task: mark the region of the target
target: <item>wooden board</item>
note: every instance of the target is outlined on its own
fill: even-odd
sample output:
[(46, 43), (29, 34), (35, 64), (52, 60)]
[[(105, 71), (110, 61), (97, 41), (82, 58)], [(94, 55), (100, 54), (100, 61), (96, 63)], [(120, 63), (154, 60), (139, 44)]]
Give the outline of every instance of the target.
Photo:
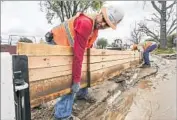
[(100, 49), (90, 49), (91, 56), (92, 55), (101, 55), (105, 56), (110, 55), (130, 55), (136, 53), (133, 51), (122, 51), (114, 50)]
[[(55, 45), (41, 44), (25, 43), (18, 43), (17, 48), (17, 54), (21, 55), (36, 56), (45, 56), (62, 55), (73, 55), (72, 48), (73, 47), (63, 46)], [(90, 51), (90, 55), (125, 55), (134, 54), (134, 51), (123, 51), (113, 50), (99, 49), (91, 48)], [(87, 51), (86, 50), (84, 55), (87, 55)]]
[[(73, 57), (71, 56), (29, 56), (28, 58), (28, 62), (29, 64), (28, 65), (30, 69), (33, 68), (38, 68), (51, 67), (60, 66), (67, 65), (71, 65), (73, 60)], [(120, 60), (134, 57), (134, 55), (112, 55), (108, 56), (90, 56), (90, 63), (95, 63), (107, 61)], [(87, 63), (87, 56), (84, 56), (83, 63)]]
[[(45, 79), (56, 77), (67, 75), (71, 75), (72, 73), (72, 65), (65, 65), (61, 66), (53, 67), (41, 68), (33, 69), (29, 69), (29, 81), (36, 81), (40, 80)], [(133, 60), (135, 60), (135, 58), (130, 58), (132, 59), (128, 58), (130, 59), (125, 59), (113, 61), (109, 61), (97, 63), (90, 64), (90, 71), (94, 71), (105, 68), (120, 64), (121, 64), (132, 61)], [(83, 64), (82, 66), (82, 70), (83, 72), (87, 72), (87, 64)]]
[[(51, 93), (55, 91), (59, 91), (68, 88), (70, 88), (72, 79), (71, 76), (72, 75), (64, 75), (66, 76), (55, 77), (38, 81), (36, 81), (30, 82), (30, 87), (32, 92), (31, 93), (32, 96), (30, 97), (34, 98), (33, 93), (37, 94), (36, 95), (35, 97), (44, 95), (45, 94), (43, 93), (48, 94), (48, 92), (52, 92)], [(130, 63), (128, 62), (126, 63), (114, 66), (112, 66), (108, 68), (102, 69), (95, 71), (91, 72), (91, 83), (99, 82), (105, 80), (109, 75), (109, 74), (113, 73), (117, 71), (126, 69), (130, 67)], [(87, 77), (86, 72), (82, 72), (82, 83), (86, 83), (87, 81), (86, 82)], [(49, 91), (47, 92), (42, 92), (44, 91)]]
[[(72, 76), (70, 75), (65, 75), (67, 76), (62, 76), (54, 78), (47, 79), (35, 82), (30, 82), (30, 95), (31, 99), (35, 99), (41, 96), (43, 96), (54, 93), (58, 91), (64, 90), (71, 87), (72, 83)], [(85, 72), (84, 74), (83, 72), (82, 76), (82, 80), (81, 83), (84, 84), (86, 84), (87, 83), (86, 78), (87, 77)]]
[(20, 43), (20, 41), (17, 45), (17, 54), (22, 55), (26, 55), (31, 56), (29, 55), (38, 56), (53, 55), (73, 55), (72, 50), (72, 48), (67, 46), (51, 45), (45, 44), (41, 44), (25, 43)]
[[(34, 82), (30, 83), (30, 90), (31, 106), (34, 107), (46, 102), (50, 101), (57, 98), (58, 97), (71, 92), (70, 90), (71, 82), (71, 75), (67, 75), (69, 76), (64, 76), (52, 79), (49, 79), (38, 82)], [(130, 63), (123, 63), (125, 64), (115, 66), (102, 70), (95, 71), (92, 73), (91, 82), (91, 86), (94, 86), (100, 84), (105, 80), (109, 80), (108, 79), (118, 75), (124, 70), (130, 67)], [(82, 88), (86, 87), (87, 85), (87, 81), (82, 81)], [(82, 76), (82, 79), (85, 79), (86, 76)], [(138, 62), (135, 63), (138, 64)]]

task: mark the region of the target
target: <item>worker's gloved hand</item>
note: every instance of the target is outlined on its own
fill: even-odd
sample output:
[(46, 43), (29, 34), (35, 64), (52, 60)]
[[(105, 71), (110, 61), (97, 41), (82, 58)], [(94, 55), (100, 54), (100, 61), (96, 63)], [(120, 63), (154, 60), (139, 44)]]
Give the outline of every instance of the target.
[(72, 88), (72, 93), (77, 93), (79, 91), (80, 87), (80, 82), (76, 83), (73, 83), (72, 87), (71, 90)]

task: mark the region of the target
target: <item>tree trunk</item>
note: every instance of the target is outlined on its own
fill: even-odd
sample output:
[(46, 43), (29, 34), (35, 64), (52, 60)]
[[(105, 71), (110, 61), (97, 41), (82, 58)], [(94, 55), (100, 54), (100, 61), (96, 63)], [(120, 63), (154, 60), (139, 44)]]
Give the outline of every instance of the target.
[(166, 1), (161, 1), (161, 5), (162, 5), (161, 9), (161, 13), (160, 26), (160, 48), (165, 49), (167, 45), (167, 41), (166, 28)]

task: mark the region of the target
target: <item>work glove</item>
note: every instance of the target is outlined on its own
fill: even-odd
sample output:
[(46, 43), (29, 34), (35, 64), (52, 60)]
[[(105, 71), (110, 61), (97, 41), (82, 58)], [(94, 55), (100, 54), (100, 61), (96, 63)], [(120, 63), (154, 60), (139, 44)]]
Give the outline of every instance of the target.
[(80, 86), (80, 82), (76, 83), (73, 83), (72, 88), (71, 86), (72, 92), (72, 93), (76, 93), (79, 92)]

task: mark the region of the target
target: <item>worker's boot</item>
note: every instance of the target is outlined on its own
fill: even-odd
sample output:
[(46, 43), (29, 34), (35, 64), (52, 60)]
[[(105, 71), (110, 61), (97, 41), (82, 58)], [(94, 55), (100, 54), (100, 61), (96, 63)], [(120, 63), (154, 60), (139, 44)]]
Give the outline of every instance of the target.
[(96, 99), (92, 96), (88, 94), (84, 96), (77, 96), (77, 100), (84, 100), (88, 102), (89, 103), (95, 103), (96, 101)]
[(73, 115), (67, 120), (81, 120), (79, 118)]
[(150, 68), (152, 66), (149, 64), (144, 64), (140, 67), (143, 68)]

